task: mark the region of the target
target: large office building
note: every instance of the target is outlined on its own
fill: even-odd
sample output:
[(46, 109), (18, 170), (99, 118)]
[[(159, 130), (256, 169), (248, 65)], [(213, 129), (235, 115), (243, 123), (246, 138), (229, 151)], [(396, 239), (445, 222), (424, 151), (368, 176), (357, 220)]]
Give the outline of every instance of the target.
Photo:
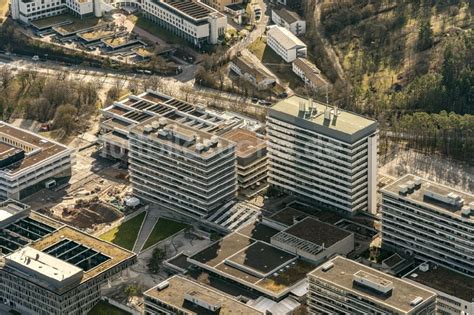
[(174, 276), (153, 287), (144, 293), (145, 299), (145, 315), (170, 314), (184, 314), (188, 315), (209, 314), (218, 314), (227, 315), (231, 314), (248, 315), (263, 315), (263, 313), (227, 295), (212, 288), (181, 276)]
[(0, 122), (0, 198), (5, 199), (9, 198), (19, 200), (45, 187), (53, 186), (57, 182), (67, 181), (71, 175), (71, 169), (73, 161), (73, 151), (65, 146), (56, 142), (4, 122)]
[(188, 215), (196, 217), (202, 217), (223, 206), (236, 195), (237, 188), (235, 144), (215, 135), (164, 117), (155, 117), (145, 121), (130, 130), (130, 151), (129, 155), (130, 171), (130, 176), (134, 194), (146, 200), (164, 205)]
[(463, 192), (408, 174), (381, 189), (382, 195), (382, 245), (397, 250), (402, 250), (406, 253), (458, 271), (468, 275), (474, 278), (474, 195)]
[(426, 315), (435, 313), (436, 297), (435, 293), (410, 282), (391, 276), (351, 260), (337, 256), (308, 274), (309, 283), (308, 290), (308, 311), (312, 314), (420, 314)]
[(269, 163), (269, 183), (302, 199), (321, 204), (326, 208), (330, 208), (351, 214), (355, 211), (367, 211), (375, 215), (377, 207), (376, 201), (377, 175), (378, 127), (377, 122), (359, 115), (297, 96), (293, 96), (285, 100), (279, 102), (268, 110), (267, 123), (267, 128)]
[(6, 248), (16, 248), (0, 259), (0, 302), (23, 314), (59, 315), (66, 314), (87, 314), (100, 299), (100, 290), (102, 285), (136, 262), (136, 254), (107, 242), (98, 239), (73, 228), (65, 226), (58, 228), (42, 220), (34, 219), (28, 216), (17, 220), (0, 230), (0, 244)]
[(424, 287), (429, 290), (434, 291), (437, 295), (437, 299), (436, 308), (437, 314), (456, 315), (454, 314), (470, 315), (474, 314), (474, 278), (446, 268), (425, 262), (407, 274), (403, 279)]
[(297, 58), (307, 58), (307, 45), (303, 42), (297, 37), (289, 30), (281, 26), (276, 25), (268, 26), (267, 35), (267, 45), (285, 61), (289, 63), (293, 62)]
[(227, 19), (225, 15), (205, 4), (194, 0), (144, 0), (141, 4), (141, 8), (144, 16), (173, 33), (199, 47), (206, 43), (213, 44), (217, 44), (219, 38), (225, 34), (227, 23)]

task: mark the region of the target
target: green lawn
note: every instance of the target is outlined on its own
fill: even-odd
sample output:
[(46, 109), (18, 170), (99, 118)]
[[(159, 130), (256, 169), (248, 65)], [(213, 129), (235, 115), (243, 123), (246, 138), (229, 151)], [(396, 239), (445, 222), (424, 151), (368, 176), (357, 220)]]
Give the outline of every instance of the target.
[(170, 236), (187, 227), (189, 225), (178, 222), (163, 218), (160, 218), (155, 225), (152, 231), (144, 245), (142, 250), (144, 250), (165, 239)]
[(129, 315), (131, 314), (118, 308), (106, 302), (101, 300), (98, 304), (96, 304), (92, 310), (87, 314), (89, 315)]
[(112, 242), (113, 243), (129, 250), (132, 250), (140, 229), (142, 223), (145, 217), (146, 212), (142, 212), (142, 213), (129, 220), (124, 222), (118, 226), (101, 235), (100, 238), (101, 239)]

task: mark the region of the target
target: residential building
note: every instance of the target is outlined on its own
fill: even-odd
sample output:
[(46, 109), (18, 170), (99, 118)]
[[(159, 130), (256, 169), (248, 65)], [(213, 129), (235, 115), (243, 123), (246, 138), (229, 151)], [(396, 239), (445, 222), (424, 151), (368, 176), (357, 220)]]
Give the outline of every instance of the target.
[(382, 246), (398, 250), (458, 271), (470, 276), (474, 276), (474, 196), (470, 194), (408, 174), (382, 188)]
[(226, 7), (234, 5), (238, 5), (243, 3), (245, 1), (241, 0), (202, 0), (202, 2), (221, 12), (224, 12)]
[(265, 314), (225, 294), (210, 287), (181, 276), (173, 276), (150, 289), (144, 293), (145, 307), (144, 315), (167, 314), (184, 314), (188, 315), (209, 314), (218, 314), (225, 315), (234, 314), (257, 315)]
[(267, 179), (268, 171), (268, 162), (266, 146), (266, 141), (258, 137), (256, 133), (245, 129), (237, 128), (239, 129), (234, 129), (224, 134), (223, 138), (236, 144), (237, 166), (237, 174), (239, 193), (241, 195), (249, 198), (254, 196), (268, 187)]
[(302, 79), (306, 86), (310, 87), (312, 89), (317, 89), (328, 85), (328, 83), (323, 77), (319, 69), (312, 63), (305, 58), (296, 58), (292, 64), (292, 69), (295, 74)]
[(64, 183), (68, 181), (71, 175), (71, 169), (73, 161), (73, 150), (61, 144), (28, 131), (0, 121), (0, 198), (6, 199), (8, 198), (20, 200), (45, 187), (49, 187), (53, 186), (58, 182)]
[(201, 218), (223, 206), (235, 197), (237, 189), (235, 144), (228, 141), (214, 134), (194, 128), (173, 120), (162, 117), (153, 117), (137, 125), (130, 130), (130, 136), (129, 170), (133, 191), (136, 196), (193, 217)]
[(233, 59), (229, 64), (230, 70), (234, 71), (233, 72), (259, 89), (267, 89), (273, 87), (276, 83), (276, 79), (272, 75), (268, 74), (259, 67), (255, 67), (250, 60), (243, 56), (241, 56)]
[(112, 278), (117, 276), (124, 270), (136, 262), (136, 254), (110, 243), (96, 238), (73, 228), (65, 226), (54, 231), (48, 230), (48, 226), (38, 225), (23, 218), (23, 229), (30, 229), (30, 235), (34, 235), (32, 231), (45, 232), (44, 236), (36, 239), (31, 243), (12, 252), (0, 259), (0, 301), (16, 311), (26, 314), (87, 314), (100, 299), (100, 288)]
[(427, 289), (433, 291), (437, 294), (436, 314), (447, 314), (452, 315), (457, 314), (470, 315), (474, 314), (474, 278), (446, 268), (425, 262), (407, 274), (404, 279), (410, 282), (414, 283)]
[(291, 96), (269, 108), (267, 118), (267, 128), (269, 164), (269, 184), (290, 193), (303, 200), (347, 213), (352, 213), (356, 211), (367, 211), (372, 214), (376, 213), (378, 130), (377, 122), (368, 118), (324, 104), (315, 102), (299, 96)]
[(293, 62), (297, 57), (306, 58), (307, 54), (307, 47), (305, 43), (304, 43), (287, 29), (283, 27), (275, 25), (267, 27), (267, 45), (273, 50), (288, 63)]
[(435, 314), (436, 294), (415, 284), (386, 274), (351, 260), (337, 256), (308, 274), (309, 283), (308, 292), (308, 311), (312, 314), (425, 314)]
[(308, 217), (271, 237), (271, 244), (290, 252), (316, 264), (320, 264), (328, 258), (336, 254), (342, 255), (346, 255), (354, 250), (354, 234), (327, 223)]
[(225, 34), (227, 23), (227, 19), (225, 15), (205, 4), (195, 0), (143, 0), (141, 7), (143, 15), (152, 21), (176, 35), (183, 38), (199, 48), (204, 44), (217, 44), (220, 37)]
[(101, 14), (100, 0), (11, 0), (11, 15), (13, 19), (22, 21), (24, 23), (28, 24), (32, 21), (69, 12), (82, 17), (96, 13), (96, 15)]
[(284, 7), (277, 7), (272, 9), (272, 13), (271, 17), (273, 22), (277, 25), (285, 28), (295, 35), (298, 36), (305, 34), (306, 30), (306, 21), (299, 16), (296, 12), (288, 10)]

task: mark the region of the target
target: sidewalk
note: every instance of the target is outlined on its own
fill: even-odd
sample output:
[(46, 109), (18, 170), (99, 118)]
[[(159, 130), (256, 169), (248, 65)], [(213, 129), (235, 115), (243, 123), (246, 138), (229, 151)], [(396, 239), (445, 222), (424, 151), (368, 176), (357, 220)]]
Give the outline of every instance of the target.
[(142, 226), (137, 237), (134, 247), (132, 251), (138, 255), (141, 251), (145, 243), (152, 231), (159, 218), (159, 216), (153, 211), (148, 211), (148, 212), (145, 218)]

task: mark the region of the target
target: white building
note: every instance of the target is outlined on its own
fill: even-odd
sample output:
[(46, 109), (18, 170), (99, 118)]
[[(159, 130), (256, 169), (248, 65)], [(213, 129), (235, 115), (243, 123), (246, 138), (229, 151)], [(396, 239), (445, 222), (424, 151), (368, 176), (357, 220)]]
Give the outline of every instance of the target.
[(325, 207), (349, 213), (356, 211), (367, 211), (375, 215), (376, 208), (378, 133), (378, 127), (377, 122), (359, 115), (322, 104), (297, 96), (293, 96), (285, 100), (279, 102), (268, 110), (267, 125), (269, 163), (269, 183), (302, 199), (321, 204)]
[(134, 194), (138, 197), (156, 203), (189, 216), (200, 218), (223, 206), (236, 195), (237, 187), (235, 145), (220, 137), (163, 117), (155, 117), (145, 121), (131, 129), (130, 134), (129, 171)]
[(282, 7), (276, 8), (272, 9), (272, 15), (271, 17), (273, 22), (277, 25), (285, 28), (289, 30), (293, 35), (300, 36), (306, 33), (306, 21), (304, 20), (295, 12)]
[(381, 272), (351, 260), (337, 256), (308, 274), (309, 283), (308, 290), (308, 310), (310, 314), (422, 314), (427, 315), (435, 313), (436, 294), (417, 285)]
[(437, 302), (436, 304), (437, 314), (445, 314), (456, 315), (454, 314), (470, 315), (474, 314), (474, 278), (462, 274), (443, 267), (428, 263), (424, 263), (419, 266), (407, 274), (403, 279), (426, 288), (437, 293)]
[(404, 251), (415, 256), (458, 271), (474, 277), (474, 196), (409, 174), (381, 189), (382, 195), (382, 246)]
[(285, 28), (279, 26), (273, 25), (267, 28), (267, 45), (271, 48), (288, 63), (293, 62), (297, 57), (306, 58), (307, 54), (307, 45)]
[(23, 0), (11, 0), (11, 15), (13, 19), (21, 21), (28, 24), (32, 21), (36, 20), (61, 14), (69, 11), (79, 16), (86, 16), (94, 13), (94, 5), (97, 5), (97, 10), (101, 11), (100, 0)]
[(227, 19), (225, 15), (199, 1), (187, 0), (143, 0), (141, 6), (144, 16), (158, 24), (160, 26), (181, 37), (199, 47), (206, 43), (213, 44), (217, 44), (219, 38), (225, 34), (227, 23)]
[(0, 122), (0, 198), (22, 199), (39, 190), (46, 186), (51, 187), (57, 182), (67, 182), (71, 175), (71, 169), (73, 161), (73, 150), (63, 145), (30, 132), (13, 126), (4, 122)]
[(319, 69), (313, 64), (305, 58), (296, 58), (292, 64), (292, 70), (297, 76), (301, 78), (306, 85), (313, 89), (321, 88), (328, 85), (328, 82), (323, 78), (321, 73)]

